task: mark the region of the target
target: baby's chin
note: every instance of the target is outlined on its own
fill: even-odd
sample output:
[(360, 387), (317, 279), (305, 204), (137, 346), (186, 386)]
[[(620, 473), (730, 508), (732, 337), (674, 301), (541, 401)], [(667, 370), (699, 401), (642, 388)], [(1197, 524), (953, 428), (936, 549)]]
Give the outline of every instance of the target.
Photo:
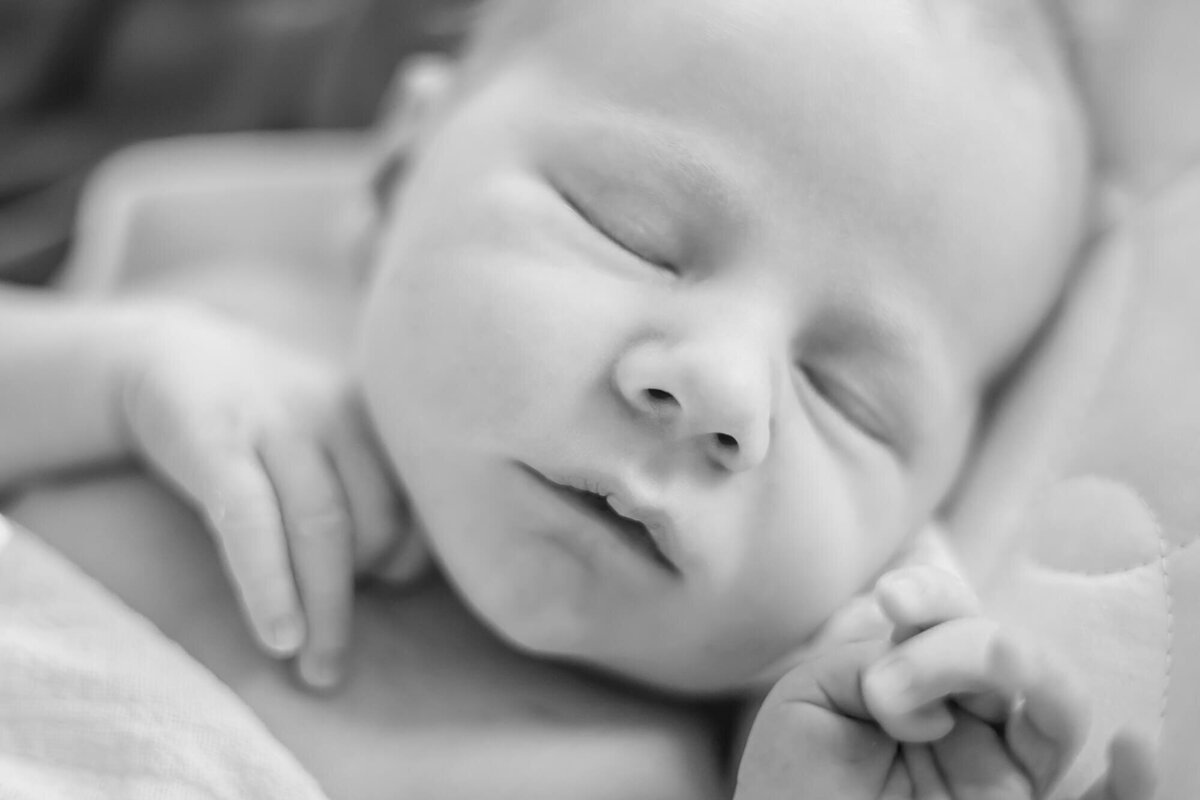
[(510, 636), (508, 632), (493, 628), (497, 633), (520, 649), (537, 657), (561, 661), (594, 673), (661, 693), (691, 697), (710, 698), (744, 695), (766, 690), (796, 663), (799, 648), (780, 643), (772, 655), (764, 654), (749, 664), (746, 658), (714, 655), (723, 648), (707, 642), (688, 647), (676, 647), (660, 650), (640, 642), (631, 642), (626, 646), (608, 641), (606, 651), (599, 653), (596, 642), (579, 628), (543, 639), (530, 639), (528, 628), (521, 631), (522, 640)]
[[(790, 668), (807, 649), (803, 642), (811, 637), (811, 632), (779, 631), (777, 636), (767, 636), (761, 627), (750, 636), (745, 635), (745, 625), (724, 631), (714, 626), (702, 631), (705, 619), (674, 619), (661, 614), (654, 623), (633, 626), (628, 623), (637, 609), (601, 615), (587, 593), (564, 578), (563, 585), (516, 585), (506, 576), (469, 567), (455, 574), (453, 559), (443, 565), (450, 580), (474, 614), (492, 633), (515, 649), (535, 658), (553, 660), (662, 693), (695, 697), (714, 697), (753, 692), (768, 688)], [(693, 631), (691, 636), (673, 636), (661, 632), (668, 629)], [(543, 565), (543, 575), (554, 573), (548, 565)]]

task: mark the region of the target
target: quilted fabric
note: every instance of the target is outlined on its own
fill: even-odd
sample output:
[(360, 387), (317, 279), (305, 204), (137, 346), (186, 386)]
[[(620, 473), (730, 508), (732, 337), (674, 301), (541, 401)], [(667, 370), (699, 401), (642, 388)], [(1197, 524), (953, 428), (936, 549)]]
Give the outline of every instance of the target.
[(989, 598), (993, 612), (1035, 632), (1077, 665), (1097, 703), (1094, 733), (1083, 758), (1064, 788), (1076, 790), (1100, 769), (1103, 743), (1117, 727), (1133, 726), (1149, 733), (1158, 743), (1162, 780), (1158, 797), (1164, 800), (1200, 798), (1200, 765), (1195, 764), (1195, 743), (1200, 740), (1200, 696), (1190, 680), (1200, 673), (1200, 361), (1200, 100), (1193, 83), (1200, 70), (1200, 51), (1194, 46), (1200, 29), (1200, 5), (1190, 0), (1063, 0), (1083, 57), (1083, 70), (1105, 175), (1127, 198), (1126, 215), (1117, 223), (1132, 244), (1134, 261), (1112, 354), (1056, 479), (1026, 509), (1022, 532), (1029, 546), (1022, 562)]

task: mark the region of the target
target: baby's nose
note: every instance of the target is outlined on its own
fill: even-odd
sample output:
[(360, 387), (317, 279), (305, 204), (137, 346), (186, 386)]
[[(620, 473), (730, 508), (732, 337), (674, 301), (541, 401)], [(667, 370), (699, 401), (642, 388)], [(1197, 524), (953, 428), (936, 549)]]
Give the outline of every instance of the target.
[(712, 462), (730, 471), (742, 471), (755, 467), (766, 458), (770, 445), (773, 410), (773, 394), (769, 361), (763, 354), (731, 342), (695, 341), (675, 343), (645, 340), (629, 348), (618, 361), (614, 374), (616, 388), (627, 404), (641, 415), (667, 424), (676, 436), (695, 439)]

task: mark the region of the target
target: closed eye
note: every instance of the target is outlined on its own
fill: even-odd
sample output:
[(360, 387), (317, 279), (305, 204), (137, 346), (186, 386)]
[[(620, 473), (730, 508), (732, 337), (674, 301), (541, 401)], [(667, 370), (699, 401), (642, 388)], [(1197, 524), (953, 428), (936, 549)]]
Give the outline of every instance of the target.
[(586, 223), (605, 238), (625, 252), (646, 263), (673, 274), (678, 274), (678, 269), (667, 260), (653, 254), (649, 247), (634, 243), (634, 236), (627, 233), (618, 233), (612, 224), (602, 221), (600, 217), (566, 191), (559, 187), (555, 187), (557, 192), (567, 206)]
[(885, 420), (872, 404), (863, 398), (861, 394), (844, 383), (819, 370), (802, 366), (800, 370), (805, 380), (819, 398), (844, 420), (862, 433), (884, 446), (891, 447), (892, 443)]

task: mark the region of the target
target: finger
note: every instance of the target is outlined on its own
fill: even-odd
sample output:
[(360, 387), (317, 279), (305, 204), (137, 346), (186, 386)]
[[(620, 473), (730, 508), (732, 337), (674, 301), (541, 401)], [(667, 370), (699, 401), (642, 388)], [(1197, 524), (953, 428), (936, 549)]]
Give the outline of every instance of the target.
[(203, 487), (197, 494), (217, 543), (225, 569), (235, 587), (240, 604), (253, 632), (268, 652), (278, 656), (292, 656), (303, 644), (306, 634), (300, 599), (294, 582), (283, 523), (274, 489), (256, 455), (249, 452), (245, 454), (195, 456), (193, 467), (193, 480)]
[(1129, 732), (1123, 732), (1114, 738), (1109, 748), (1109, 765), (1104, 775), (1096, 781), (1080, 800), (1145, 800), (1154, 796), (1157, 782), (1154, 753), (1148, 741)]
[(893, 641), (902, 643), (919, 632), (951, 619), (978, 615), (980, 610), (976, 595), (963, 578), (955, 573), (938, 566), (924, 564), (900, 568), (884, 574), (876, 584), (875, 595), (883, 612), (894, 626)]
[(362, 412), (356, 409), (347, 418), (346, 422), (334, 435), (330, 447), (332, 457), (347, 496), (354, 525), (355, 571), (392, 583), (406, 583), (429, 569), (431, 557), (422, 537), (417, 532), (415, 522), (408, 513), (406, 502), (377, 445), (367, 429)]
[(911, 800), (916, 796), (912, 780), (903, 758), (896, 757), (892, 761), (892, 765), (882, 790), (879, 794), (879, 800)]
[(926, 745), (905, 744), (901, 749), (903, 760), (909, 774), (913, 789), (913, 796), (925, 800), (953, 800), (930, 748)]
[(991, 653), (992, 667), (1000, 682), (1009, 686), (1021, 701), (1006, 725), (1006, 742), (1040, 793), (1048, 792), (1083, 747), (1090, 724), (1090, 704), (1082, 689), (1072, 675), (1042, 652), (1011, 639), (1000, 639)]
[(944, 779), (950, 796), (957, 798), (987, 798), (991, 800), (1023, 800), (1035, 796), (1033, 787), (1023, 768), (1015, 761), (998, 731), (987, 723), (969, 714), (960, 712), (956, 717), (956, 724), (950, 734), (930, 746), (940, 774)]
[(391, 480), (387, 467), (363, 429), (354, 422), (348, 422), (333, 433), (329, 446), (330, 454), (346, 498), (354, 530), (354, 562), (356, 573), (369, 571), (382, 561), (395, 549), (402, 530), (403, 521), (401, 498)]
[(1115, 737), (1109, 749), (1109, 769), (1111, 790), (1114, 800), (1146, 800), (1154, 795), (1157, 787), (1157, 771), (1154, 751), (1147, 739), (1126, 731)]
[[(255, 638), (267, 652), (277, 656), (291, 656), (302, 644), (305, 634), (299, 599), (293, 582), (282, 521), (275, 493), (251, 442), (245, 415), (209, 413), (207, 409), (178, 402), (169, 382), (138, 383), (138, 391), (126, 395), (126, 415), (139, 448), (157, 472), (197, 506), (213, 536), (226, 573), (234, 587), (238, 602)], [(187, 400), (199, 395), (183, 393)]]
[(307, 637), (298, 657), (297, 668), (301, 680), (313, 688), (328, 689), (338, 684), (342, 676), (342, 664), (349, 642), (353, 597), (353, 533), (344, 495), (329, 459), (311, 443), (286, 434), (265, 437), (261, 450), (282, 508), (291, 563), (307, 625)]
[(819, 652), (822, 648), (838, 644), (871, 640), (881, 640), (887, 637), (892, 625), (883, 613), (873, 593), (869, 593), (854, 597), (825, 622), (814, 640), (811, 652)]
[(901, 741), (914, 742), (929, 741), (946, 735), (952, 722), (943, 702), (958, 695), (989, 693), (999, 696), (1006, 705), (1015, 697), (1015, 690), (1006, 682), (1009, 676), (997, 673), (992, 664), (992, 648), (1005, 637), (995, 622), (981, 617), (973, 617), (945, 622), (893, 647), (889, 654), (866, 670), (863, 681), (863, 695), (870, 712), (884, 729)]
[(878, 661), (889, 649), (888, 643), (878, 640), (869, 640), (841, 645), (811, 657), (789, 671), (777, 681), (764, 703), (819, 703), (844, 716), (870, 721), (871, 715), (863, 696), (862, 680), (865, 667)]

